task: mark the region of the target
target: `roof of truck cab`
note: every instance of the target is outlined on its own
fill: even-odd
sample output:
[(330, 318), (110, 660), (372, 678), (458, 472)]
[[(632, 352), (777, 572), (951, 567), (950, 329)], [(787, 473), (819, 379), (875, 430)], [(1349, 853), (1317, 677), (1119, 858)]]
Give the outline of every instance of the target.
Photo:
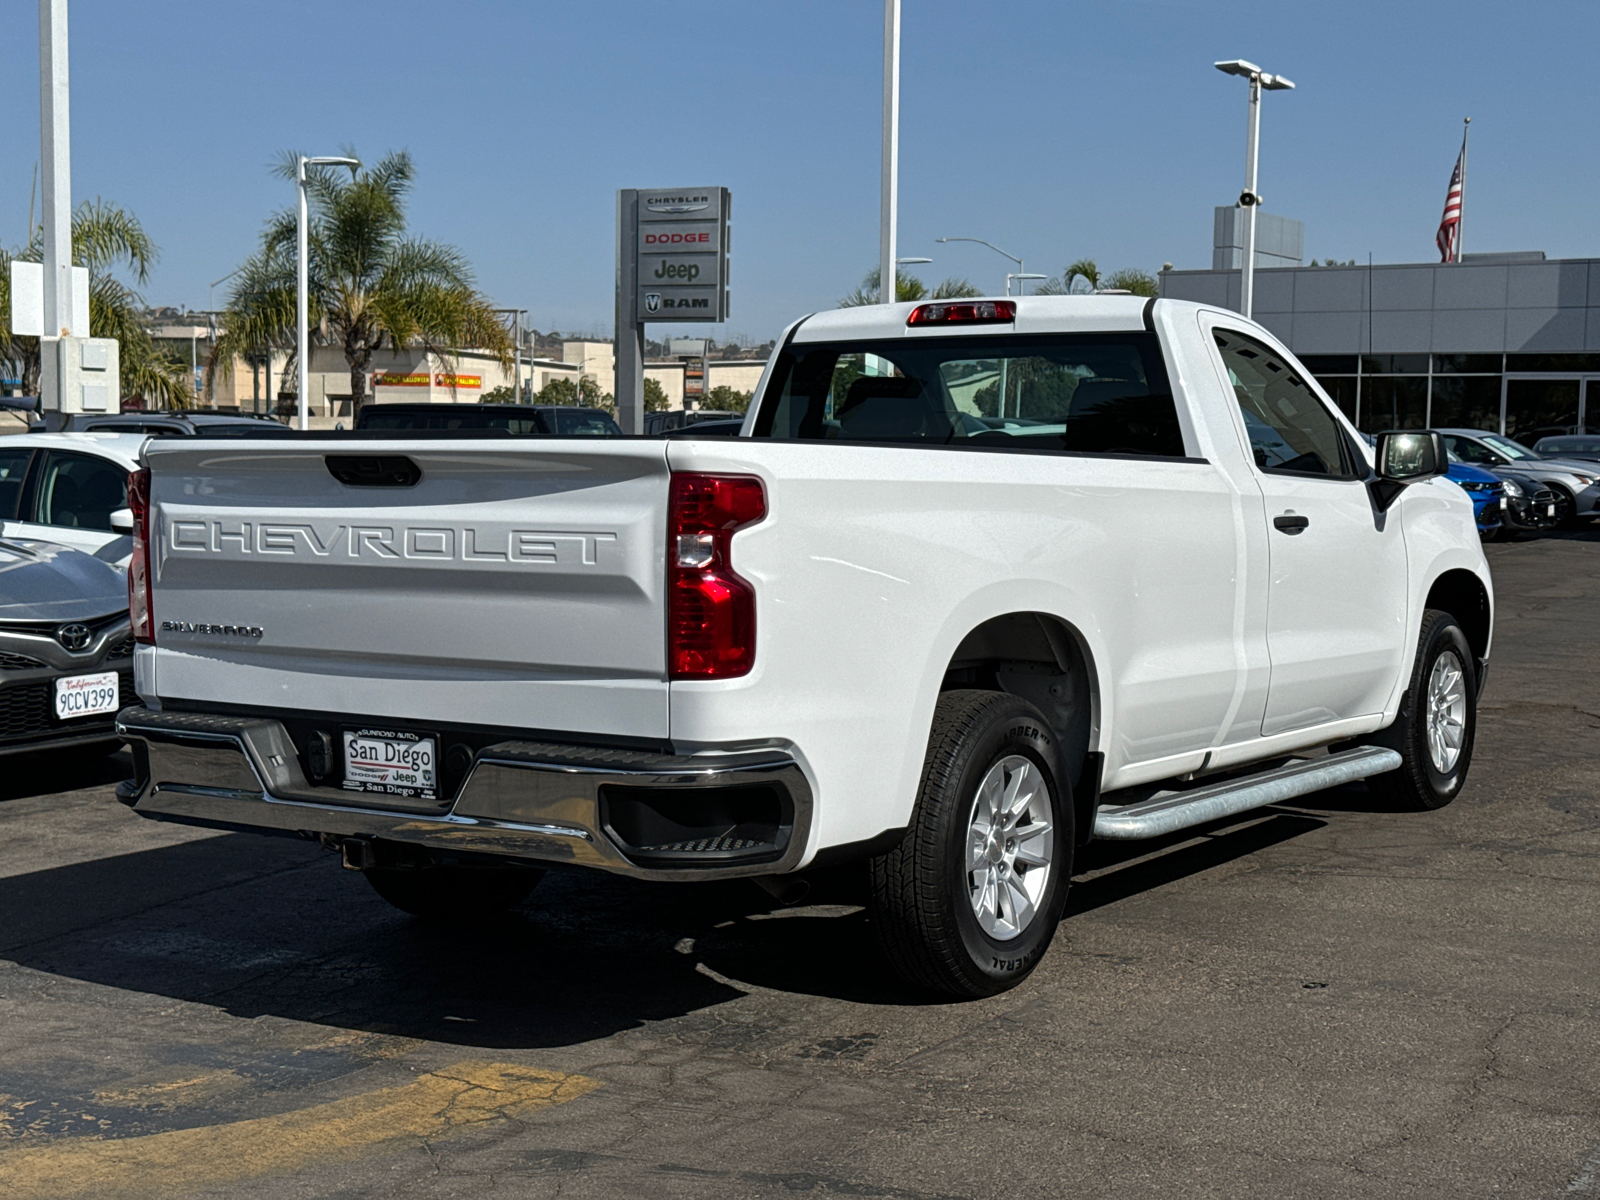
[[(1017, 306), (1014, 323), (937, 325), (908, 328), (907, 320), (914, 309), (937, 301), (861, 306), (817, 312), (798, 323), (791, 340), (805, 342), (853, 339), (1063, 332), (1109, 332), (1137, 330), (1145, 327), (1145, 310), (1151, 298), (1131, 295), (1086, 294), (1082, 295), (1013, 297), (1009, 301)], [(984, 297), (947, 303), (971, 303), (1006, 299), (1002, 297)], [(1180, 301), (1162, 300), (1162, 306), (1201, 307)]]

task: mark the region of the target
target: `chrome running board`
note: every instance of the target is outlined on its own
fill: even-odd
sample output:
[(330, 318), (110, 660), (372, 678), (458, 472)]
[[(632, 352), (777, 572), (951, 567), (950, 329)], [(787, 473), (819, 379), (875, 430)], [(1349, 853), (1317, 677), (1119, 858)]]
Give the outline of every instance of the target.
[(1096, 838), (1127, 840), (1151, 838), (1400, 768), (1401, 756), (1392, 749), (1365, 746), (1313, 759), (1301, 760), (1263, 772), (1188, 790), (1163, 792), (1147, 800), (1123, 806), (1102, 806), (1097, 813), (1093, 831)]

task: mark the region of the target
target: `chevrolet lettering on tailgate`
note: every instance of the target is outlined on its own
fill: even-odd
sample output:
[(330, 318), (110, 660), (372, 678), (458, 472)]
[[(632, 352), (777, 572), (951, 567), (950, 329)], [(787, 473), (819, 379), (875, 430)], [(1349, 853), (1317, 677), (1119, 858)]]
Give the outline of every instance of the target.
[(620, 539), (615, 532), (592, 530), (536, 530), (484, 524), (475, 526), (419, 526), (342, 524), (302, 522), (173, 519), (164, 545), (169, 554), (217, 554), (225, 557), (270, 556), (316, 559), (340, 558), (385, 561), (448, 561), (580, 567), (601, 566), (601, 555), (613, 553)]

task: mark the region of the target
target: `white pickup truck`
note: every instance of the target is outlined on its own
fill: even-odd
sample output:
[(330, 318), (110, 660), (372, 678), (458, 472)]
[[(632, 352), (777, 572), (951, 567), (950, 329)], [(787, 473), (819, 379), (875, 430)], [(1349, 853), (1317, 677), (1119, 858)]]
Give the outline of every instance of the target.
[(774, 888), (825, 864), (864, 859), (885, 958), (914, 982), (960, 995), (989, 995), (1023, 979), (1046, 950), (1063, 911), (1075, 851), (1092, 838), (1149, 838), (1359, 778), (1408, 807), (1440, 807), (1463, 786), (1492, 633), (1492, 589), (1467, 495), (1448, 480), (1440, 435), (1423, 430), (1380, 436), (1375, 456), (1295, 359), (1268, 332), (1226, 310), (1125, 295), (901, 304), (822, 313), (791, 325), (769, 364), (740, 438), (509, 439), (342, 435), (262, 442), (177, 438), (151, 443), (132, 488), (138, 540), (130, 575), (140, 704), (119, 715), (139, 764), (128, 802), (150, 818), (318, 837), (403, 910), (463, 921), (522, 900), (548, 864), (572, 864), (665, 881), (754, 876)]

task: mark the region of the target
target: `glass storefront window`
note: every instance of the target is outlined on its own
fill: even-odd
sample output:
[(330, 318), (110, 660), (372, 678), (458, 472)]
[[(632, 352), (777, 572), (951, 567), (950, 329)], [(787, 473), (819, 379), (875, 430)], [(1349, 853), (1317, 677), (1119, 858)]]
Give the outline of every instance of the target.
[(1317, 382), (1335, 403), (1348, 419), (1355, 422), (1357, 413), (1357, 379), (1353, 376), (1326, 376), (1318, 375)]
[(1506, 372), (1600, 372), (1600, 354), (1561, 353), (1557, 354), (1539, 354), (1513, 353), (1506, 356)]
[(1419, 429), (1425, 427), (1427, 415), (1428, 381), (1426, 377), (1406, 376), (1369, 376), (1362, 377), (1359, 428), (1362, 432), (1374, 434), (1392, 429)]
[(1429, 369), (1429, 354), (1367, 354), (1361, 356), (1361, 374), (1366, 375), (1417, 374), (1427, 375)]
[(1324, 375), (1355, 375), (1358, 371), (1358, 356), (1353, 355), (1298, 355), (1299, 360), (1305, 368), (1320, 379)]
[(1499, 376), (1468, 376), (1434, 375), (1432, 382), (1431, 426), (1435, 428), (1458, 428), (1496, 431), (1499, 427), (1501, 380)]
[(1540, 437), (1577, 431), (1579, 380), (1512, 379), (1506, 381), (1506, 416), (1505, 435), (1530, 445)]
[(1434, 372), (1441, 374), (1492, 374), (1498, 376), (1503, 370), (1503, 354), (1434, 354)]

